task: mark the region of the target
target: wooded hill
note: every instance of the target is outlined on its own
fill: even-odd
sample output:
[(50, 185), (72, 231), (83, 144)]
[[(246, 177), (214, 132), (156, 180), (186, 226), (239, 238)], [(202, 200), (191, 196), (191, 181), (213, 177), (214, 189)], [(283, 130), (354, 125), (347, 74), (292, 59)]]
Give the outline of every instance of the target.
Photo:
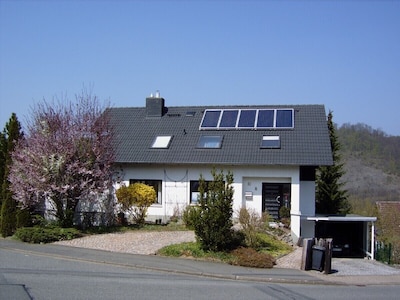
[(342, 178), (349, 193), (349, 200), (359, 199), (366, 200), (372, 202), (385, 200), (400, 201), (400, 136), (390, 136), (380, 130), (374, 129), (364, 124), (357, 124), (355, 125), (345, 124), (337, 128), (337, 135), (342, 147), (341, 153), (346, 173)]

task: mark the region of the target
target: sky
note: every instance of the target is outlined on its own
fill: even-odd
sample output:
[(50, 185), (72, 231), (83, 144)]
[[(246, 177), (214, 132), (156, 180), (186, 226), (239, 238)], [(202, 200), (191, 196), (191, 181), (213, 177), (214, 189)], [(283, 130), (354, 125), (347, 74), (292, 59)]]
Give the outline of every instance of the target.
[(168, 106), (323, 104), (327, 112), (333, 111), (333, 121), (339, 125), (363, 123), (392, 135), (400, 136), (400, 1), (343, 1), (273, 1), (205, 0), (201, 1), (77, 0), (64, 1), (14, 0), (0, 0), (0, 129), (4, 128), (12, 113), (16, 113), (23, 126), (30, 117), (34, 106), (44, 100), (50, 103), (54, 99), (73, 99), (85, 88), (113, 107), (145, 107), (145, 98), (158, 90)]

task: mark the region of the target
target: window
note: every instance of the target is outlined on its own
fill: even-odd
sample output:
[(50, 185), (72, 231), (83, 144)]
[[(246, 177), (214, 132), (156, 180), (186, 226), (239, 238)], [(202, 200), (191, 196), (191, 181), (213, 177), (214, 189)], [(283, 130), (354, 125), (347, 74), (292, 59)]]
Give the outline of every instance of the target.
[(261, 148), (280, 148), (280, 136), (273, 136), (263, 135), (261, 143)]
[(154, 203), (157, 204), (162, 204), (162, 181), (160, 180), (155, 180), (137, 179), (131, 179), (129, 183), (131, 184), (138, 183), (142, 183), (153, 187), (156, 193), (156, 199)]
[(204, 135), (202, 136), (201, 136), (198, 143), (197, 148), (214, 148), (214, 149), (223, 147), (222, 146), (222, 142), (223, 136), (221, 135), (217, 135), (213, 136), (209, 135)]
[[(200, 182), (198, 181), (190, 181), (190, 204), (197, 204), (200, 195), (199, 188)], [(205, 181), (206, 187), (206, 191), (208, 188), (208, 184), (211, 182), (209, 181)]]
[(157, 136), (154, 141), (152, 145), (152, 148), (160, 148), (164, 149), (169, 148), (170, 143), (172, 138), (172, 136)]

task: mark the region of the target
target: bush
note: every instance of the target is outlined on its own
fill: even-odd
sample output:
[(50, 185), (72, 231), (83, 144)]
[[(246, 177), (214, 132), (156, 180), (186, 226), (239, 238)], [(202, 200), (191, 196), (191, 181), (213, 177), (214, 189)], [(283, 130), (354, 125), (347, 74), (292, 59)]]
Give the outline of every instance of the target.
[(194, 230), (194, 224), (195, 220), (198, 216), (197, 215), (199, 211), (197, 206), (191, 206), (189, 205), (185, 207), (185, 208), (182, 215), (182, 220), (184, 224), (188, 229), (193, 230)]
[(290, 218), (290, 208), (283, 206), (282, 206), (279, 211), (279, 214), (280, 218)]
[(145, 218), (147, 214), (148, 207), (152, 205), (156, 199), (156, 193), (153, 187), (147, 185), (142, 183), (135, 183), (128, 186), (123, 186), (119, 188), (116, 192), (116, 194), (118, 201), (122, 206), (123, 210), (130, 213), (135, 223), (142, 226), (145, 222)]
[(214, 170), (211, 172), (214, 180), (207, 184), (202, 176), (200, 176), (198, 208), (196, 208), (195, 218), (193, 223), (197, 241), (201, 244), (203, 250), (217, 252), (232, 249), (232, 240), (233, 236), (232, 223), (232, 218), (233, 208), (232, 210), (233, 195), (234, 191), (232, 186), (233, 180), (233, 175), (229, 172), (225, 177), (222, 170), (219, 174)]
[(237, 265), (246, 267), (261, 268), (271, 268), (275, 265), (275, 261), (274, 257), (267, 253), (258, 252), (252, 248), (247, 248), (241, 247), (231, 252), (235, 259), (230, 264)]
[(247, 246), (250, 247), (255, 248), (259, 245), (257, 245), (257, 240), (256, 235), (261, 226), (261, 219), (257, 214), (257, 213), (253, 211), (249, 211), (249, 210), (245, 208), (241, 208), (239, 212), (239, 221), (242, 227), (242, 231), (245, 237), (245, 241)]
[(6, 197), (3, 200), (1, 208), (1, 221), (0, 225), (1, 231), (1, 235), (4, 237), (10, 236), (15, 232), (16, 226), (16, 210), (17, 212), (16, 202), (9, 196), (10, 197)]
[(22, 228), (18, 228), (14, 236), (24, 242), (33, 243), (48, 243), (63, 240), (68, 240), (76, 238), (81, 236), (80, 232), (73, 228), (48, 227), (26, 227)]
[(20, 209), (17, 211), (16, 218), (17, 224), (17, 228), (25, 227), (29, 227), (32, 226), (32, 216), (29, 210), (30, 209)]

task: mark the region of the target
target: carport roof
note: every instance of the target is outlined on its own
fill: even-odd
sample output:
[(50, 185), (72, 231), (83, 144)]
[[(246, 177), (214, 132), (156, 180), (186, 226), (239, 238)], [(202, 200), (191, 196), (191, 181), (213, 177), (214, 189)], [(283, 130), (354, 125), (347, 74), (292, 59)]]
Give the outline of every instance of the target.
[(322, 221), (327, 221), (346, 222), (358, 222), (356, 221), (363, 222), (374, 222), (378, 219), (375, 217), (369, 217), (350, 214), (352, 215), (318, 215), (311, 217), (307, 217), (308, 222), (309, 221), (317, 221), (315, 222)]

